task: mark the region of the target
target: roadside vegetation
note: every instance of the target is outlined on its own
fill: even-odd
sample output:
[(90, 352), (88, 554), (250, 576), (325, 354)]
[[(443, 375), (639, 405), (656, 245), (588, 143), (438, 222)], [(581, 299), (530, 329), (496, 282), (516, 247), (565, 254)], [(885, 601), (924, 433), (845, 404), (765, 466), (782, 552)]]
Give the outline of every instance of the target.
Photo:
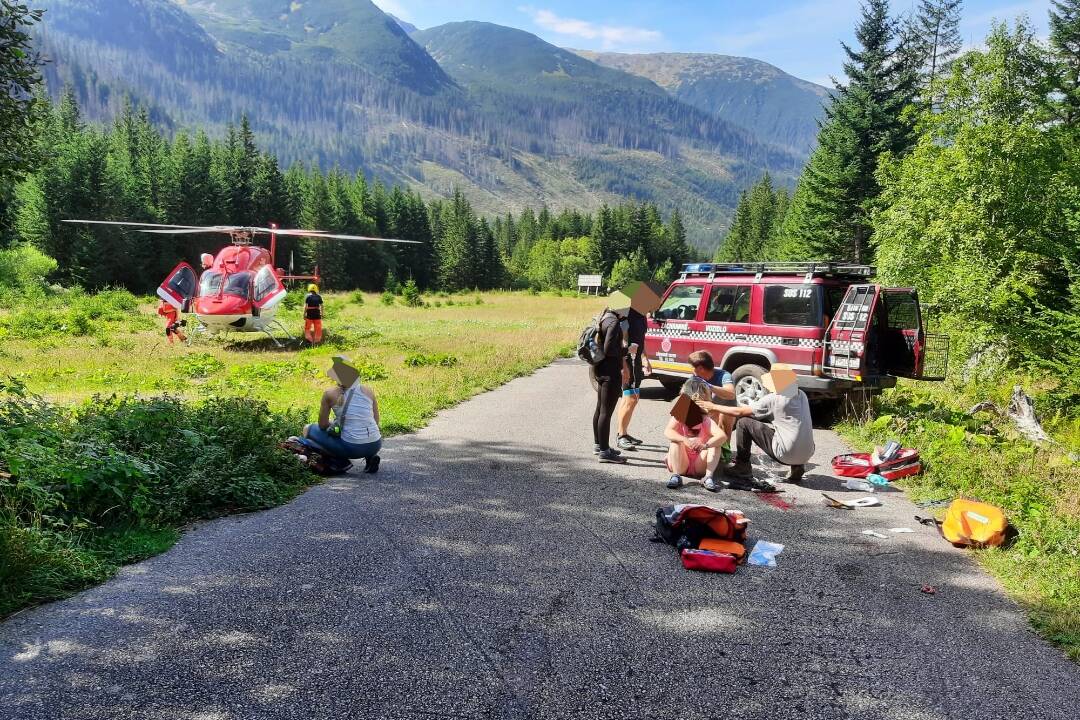
[[(948, 500), (969, 496), (1002, 507), (1019, 535), (1006, 547), (974, 551), (980, 562), (1001, 580), (1006, 590), (1028, 610), (1034, 628), (1076, 660), (1080, 660), (1080, 461), (1080, 419), (1056, 406), (1052, 387), (1032, 385), (1030, 376), (1016, 375), (995, 380), (943, 386), (909, 382), (885, 393), (876, 404), (877, 417), (868, 423), (847, 423), (838, 429), (855, 445), (867, 451), (891, 438), (920, 451), (925, 467), (923, 474), (899, 482), (915, 501)], [(1011, 421), (993, 408), (1004, 410), (1008, 407), (1013, 382), (1031, 388), (1052, 442), (1037, 446), (1022, 436)], [(944, 510), (927, 508), (924, 514), (941, 516)], [(993, 403), (987, 408), (971, 412), (979, 403)]]
[[(236, 336), (213, 339), (194, 332), (192, 346), (168, 346), (150, 300), (117, 289), (89, 295), (80, 291), (38, 291), (33, 301), (0, 308), (0, 617), (29, 605), (64, 596), (109, 577), (119, 566), (167, 550), (188, 521), (266, 508), (286, 501), (316, 479), (275, 445), (313, 419), (332, 354), (348, 354), (379, 395), (384, 431), (389, 435), (416, 430), (439, 410), (530, 371), (569, 351), (580, 323), (602, 300), (504, 293), (475, 293), (417, 298), (391, 294), (391, 305), (379, 303), (377, 294), (326, 294), (326, 342), (316, 349), (277, 348), (266, 338)], [(281, 319), (296, 331), (302, 324), (294, 294)]]

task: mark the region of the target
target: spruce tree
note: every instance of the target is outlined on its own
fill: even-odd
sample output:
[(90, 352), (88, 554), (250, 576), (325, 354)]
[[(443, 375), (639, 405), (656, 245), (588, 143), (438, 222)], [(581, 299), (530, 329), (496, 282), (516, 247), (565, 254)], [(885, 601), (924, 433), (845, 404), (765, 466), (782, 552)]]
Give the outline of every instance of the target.
[(782, 254), (800, 259), (843, 259), (858, 262), (868, 262), (872, 256), (870, 210), (880, 191), (875, 174), (879, 158), (886, 152), (902, 156), (911, 146), (915, 138), (912, 120), (904, 110), (914, 101), (917, 88), (915, 71), (899, 48), (897, 23), (889, 17), (888, 0), (865, 0), (856, 32), (858, 48), (842, 44), (848, 59), (844, 64), (847, 84), (837, 83), (835, 96), (826, 111), (817, 146), (805, 168), (784, 227)]
[(1052, 0), (1052, 8), (1049, 13), (1050, 25), (1050, 43), (1054, 52), (1057, 69), (1055, 83), (1062, 96), (1060, 104), (1060, 114), (1063, 121), (1070, 126), (1077, 126), (1080, 122), (1080, 0)]
[(910, 42), (914, 44), (920, 77), (924, 90), (924, 96), (931, 104), (940, 93), (938, 89), (941, 79), (947, 76), (952, 62), (963, 46), (959, 26), (962, 10), (963, 0), (920, 0), (920, 5), (912, 22)]

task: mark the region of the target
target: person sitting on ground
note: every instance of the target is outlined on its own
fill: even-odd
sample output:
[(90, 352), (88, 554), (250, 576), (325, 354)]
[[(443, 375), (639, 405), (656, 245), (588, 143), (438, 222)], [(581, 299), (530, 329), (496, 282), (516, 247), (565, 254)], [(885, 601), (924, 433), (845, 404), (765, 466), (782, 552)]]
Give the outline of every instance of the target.
[[(721, 425), (713, 421), (706, 413), (702, 412), (698, 424), (691, 426), (674, 416), (669, 419), (664, 435), (670, 442), (667, 458), (667, 467), (672, 474), (667, 484), (668, 489), (676, 489), (683, 484), (683, 475), (694, 478), (702, 479), (705, 489), (715, 492), (718, 488), (715, 476), (719, 467), (722, 455), (721, 449), (728, 438)], [(713, 395), (710, 387), (702, 378), (692, 377), (685, 382), (680, 393), (698, 404), (706, 401)]]
[[(703, 379), (710, 387), (712, 397), (709, 399), (717, 404), (732, 407), (737, 406), (735, 388), (731, 373), (721, 368), (716, 368), (711, 353), (703, 349), (690, 354), (688, 358), (695, 375)], [(734, 417), (722, 414), (716, 411), (711, 411), (710, 415), (714, 421), (720, 422), (729, 439), (732, 435), (735, 421)]]
[[(763, 490), (774, 489), (771, 483), (752, 478), (751, 447), (754, 443), (774, 460), (791, 467), (787, 482), (798, 483), (804, 475), (805, 465), (811, 458), (815, 450), (811, 415), (807, 396), (798, 388), (796, 375), (789, 365), (776, 363), (760, 379), (768, 394), (746, 406), (731, 407), (707, 402), (698, 404), (707, 412), (714, 410), (736, 418), (735, 428), (736, 458), (734, 465), (724, 472), (730, 477), (730, 486), (736, 489)], [(763, 421), (767, 417), (771, 417), (771, 422)]]
[(318, 422), (306, 426), (303, 435), (324, 454), (347, 460), (363, 458), (365, 462), (365, 473), (375, 473), (379, 467), (382, 442), (379, 424), (379, 407), (374, 391), (359, 382), (359, 373), (344, 356), (336, 356), (327, 374), (336, 384), (325, 391), (322, 397)]
[(172, 305), (163, 299), (157, 310), (157, 314), (163, 317), (166, 323), (165, 334), (170, 345), (174, 344), (174, 338), (178, 339), (182, 342), (187, 342), (187, 336), (181, 328), (186, 326), (186, 320), (179, 319), (179, 311)]

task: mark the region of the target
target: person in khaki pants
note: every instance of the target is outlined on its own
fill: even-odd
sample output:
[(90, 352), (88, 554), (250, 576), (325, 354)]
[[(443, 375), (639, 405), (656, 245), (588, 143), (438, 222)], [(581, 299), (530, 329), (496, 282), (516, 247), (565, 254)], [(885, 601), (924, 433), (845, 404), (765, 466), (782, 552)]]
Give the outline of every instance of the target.
[(735, 418), (736, 459), (733, 465), (725, 471), (732, 489), (765, 490), (774, 489), (770, 482), (753, 479), (751, 459), (751, 445), (756, 445), (774, 460), (791, 467), (787, 482), (798, 483), (805, 473), (805, 463), (811, 459), (815, 449), (811, 416), (807, 396), (798, 387), (796, 374), (788, 364), (776, 363), (761, 378), (762, 384), (770, 393), (746, 406), (730, 407), (709, 402), (699, 403), (703, 410), (710, 412), (715, 411)]

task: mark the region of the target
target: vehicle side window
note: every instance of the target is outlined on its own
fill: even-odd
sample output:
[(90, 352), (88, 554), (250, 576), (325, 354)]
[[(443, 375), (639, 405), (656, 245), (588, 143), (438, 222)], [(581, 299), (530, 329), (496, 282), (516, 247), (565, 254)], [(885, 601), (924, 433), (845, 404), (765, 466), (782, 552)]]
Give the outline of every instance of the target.
[(733, 305), (732, 322), (739, 323), (748, 323), (750, 320), (750, 313), (752, 286), (738, 286), (736, 296)]
[(277, 287), (277, 281), (270, 266), (264, 266), (256, 275), (254, 285), (254, 291), (253, 295), (255, 302), (261, 301), (273, 292)]
[(764, 323), (774, 325), (817, 327), (821, 325), (822, 318), (821, 303), (821, 287), (816, 285), (800, 285), (796, 286), (780, 285), (772, 285), (765, 288), (764, 311)]
[(907, 330), (914, 330), (919, 329), (919, 321), (918, 310), (915, 298), (907, 293), (885, 293), (888, 327), (892, 329)]
[(736, 299), (737, 287), (728, 285), (714, 285), (711, 289), (705, 317), (705, 321), (716, 322), (730, 322), (732, 318), (732, 311)]
[(699, 285), (681, 285), (673, 288), (661, 307), (653, 314), (657, 319), (666, 320), (695, 320), (705, 286)]

